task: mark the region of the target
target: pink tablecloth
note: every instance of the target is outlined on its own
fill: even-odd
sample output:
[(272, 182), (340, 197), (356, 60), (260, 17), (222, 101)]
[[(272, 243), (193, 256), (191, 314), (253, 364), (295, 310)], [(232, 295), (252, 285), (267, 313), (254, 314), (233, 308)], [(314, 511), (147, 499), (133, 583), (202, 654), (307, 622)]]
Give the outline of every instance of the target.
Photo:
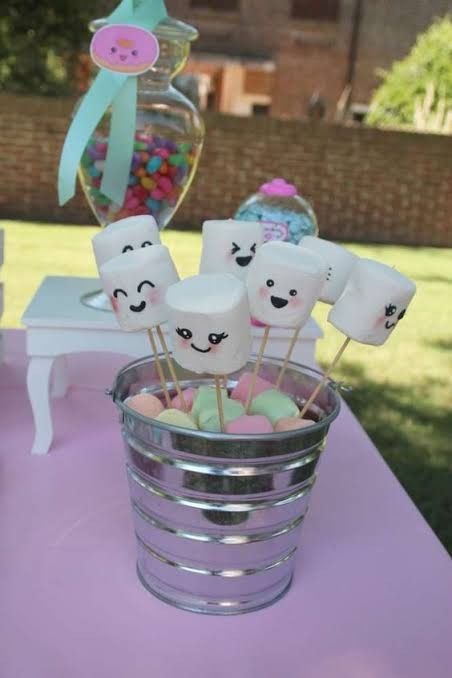
[(114, 370), (112, 357), (81, 356), (73, 367), (83, 385), (72, 388), (65, 400), (55, 402), (56, 435), (53, 453), (43, 458), (30, 457), (33, 427), (25, 389), (25, 359), (21, 332), (7, 335), (7, 364), (0, 366), (0, 674), (2, 678), (334, 678), (449, 678), (452, 674), (452, 569), (450, 559), (347, 408), (332, 431), (304, 531), (293, 588), (281, 602), (261, 612), (234, 618), (203, 617), (171, 608), (148, 594), (135, 578), (135, 555), (119, 428), (114, 408), (102, 392)]

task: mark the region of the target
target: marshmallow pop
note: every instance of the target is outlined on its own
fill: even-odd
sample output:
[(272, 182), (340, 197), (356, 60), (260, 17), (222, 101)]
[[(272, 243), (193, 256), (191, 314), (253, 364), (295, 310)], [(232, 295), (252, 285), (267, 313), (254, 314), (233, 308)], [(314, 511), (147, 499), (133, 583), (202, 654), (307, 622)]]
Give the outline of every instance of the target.
[(330, 311), (328, 319), (337, 329), (350, 338), (364, 344), (379, 346), (385, 343), (399, 322), (405, 315), (407, 309), (416, 292), (416, 286), (412, 281), (394, 269), (382, 263), (366, 259), (361, 259), (354, 268), (342, 295)]
[(125, 332), (147, 330), (154, 354), (156, 366), (168, 406), (170, 402), (154, 336), (151, 328), (156, 328), (178, 395), (184, 403), (182, 394), (160, 325), (168, 320), (168, 311), (165, 301), (165, 295), (168, 287), (178, 281), (179, 277), (169, 252), (165, 246), (157, 245), (150, 247), (140, 248), (115, 257), (101, 266), (100, 273), (105, 293), (109, 296), (119, 324)]
[(100, 267), (100, 276), (106, 293), (109, 297), (121, 328), (126, 331), (137, 331), (155, 327), (167, 321), (167, 310), (165, 302), (165, 294), (168, 287), (178, 281), (179, 277), (169, 252), (165, 246), (157, 245), (152, 247), (141, 248), (116, 257), (108, 261)]
[(323, 303), (332, 304), (336, 303), (343, 291), (353, 268), (358, 260), (358, 257), (343, 247), (332, 242), (313, 236), (306, 236), (300, 242), (300, 247), (304, 248), (320, 256), (325, 261), (327, 266), (326, 279), (319, 298)]
[(105, 263), (118, 255), (154, 245), (161, 244), (160, 233), (155, 219), (151, 215), (143, 216), (136, 216), (120, 220), (112, 223), (95, 235), (92, 240), (93, 249), (98, 269)]
[(312, 310), (318, 298), (325, 280), (326, 264), (319, 256), (294, 244), (277, 241), (272, 241), (263, 245), (258, 251), (251, 267), (247, 282), (250, 307), (252, 316), (266, 325), (252, 380), (246, 407), (248, 414), (250, 410), (252, 394), (269, 336), (270, 326), (294, 328), (295, 332), (290, 345), (276, 385), (279, 388), (300, 331), (309, 318)]
[(407, 309), (416, 292), (416, 286), (411, 280), (394, 269), (379, 262), (367, 259), (359, 259), (355, 265), (347, 282), (343, 293), (328, 315), (329, 322), (345, 335), (346, 339), (323, 378), (305, 405), (300, 415), (302, 419), (325, 384), (351, 340), (370, 345), (379, 346), (385, 343), (397, 325), (404, 317)]
[(290, 243), (275, 241), (264, 244), (258, 251), (251, 266), (247, 282), (251, 314), (259, 321), (269, 326), (296, 328), (306, 323), (318, 298), (325, 280), (326, 264), (318, 255)]
[(249, 358), (251, 350), (251, 335), (248, 299), (245, 284), (230, 274), (196, 275), (171, 286), (167, 291), (166, 300), (169, 312), (169, 322), (173, 343), (173, 352), (175, 360), (184, 368), (199, 374), (205, 373), (214, 374), (221, 431), (225, 432), (225, 420), (219, 375), (225, 375), (238, 370), (244, 366)]
[(260, 222), (235, 221), (231, 220), (206, 221), (203, 226), (203, 246), (200, 265), (200, 274), (229, 273), (243, 280), (247, 277), (252, 262), (258, 249), (264, 242), (264, 225)]

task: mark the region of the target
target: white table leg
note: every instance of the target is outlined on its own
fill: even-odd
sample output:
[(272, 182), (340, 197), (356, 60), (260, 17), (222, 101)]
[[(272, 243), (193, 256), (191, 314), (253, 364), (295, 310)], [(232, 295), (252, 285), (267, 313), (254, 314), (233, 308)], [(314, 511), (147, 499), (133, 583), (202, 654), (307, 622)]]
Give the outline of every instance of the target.
[(47, 454), (51, 445), (53, 438), (53, 427), (50, 406), (50, 381), (52, 366), (54, 361), (54, 357), (31, 357), (28, 368), (27, 377), (27, 383), (28, 393), (33, 412), (35, 427), (35, 438), (31, 453), (40, 455)]
[(64, 398), (67, 392), (69, 384), (68, 381), (68, 368), (66, 356), (62, 355), (55, 360), (51, 382), (50, 394), (52, 398)]

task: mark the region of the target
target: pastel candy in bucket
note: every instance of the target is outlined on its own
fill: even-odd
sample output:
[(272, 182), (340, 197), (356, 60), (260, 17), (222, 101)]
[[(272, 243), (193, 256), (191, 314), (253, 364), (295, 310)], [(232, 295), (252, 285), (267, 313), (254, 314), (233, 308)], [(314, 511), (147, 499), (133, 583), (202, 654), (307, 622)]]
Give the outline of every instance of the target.
[(115, 313), (121, 328), (126, 331), (136, 331), (148, 329), (159, 325), (167, 320), (168, 313), (165, 301), (165, 295), (168, 287), (180, 279), (167, 248), (162, 245), (155, 245), (119, 255), (105, 263), (100, 269), (100, 275), (105, 292), (110, 299)]
[(397, 325), (404, 317), (407, 309), (416, 292), (416, 286), (411, 280), (396, 270), (382, 263), (367, 259), (359, 259), (352, 272), (342, 295), (338, 301), (331, 310), (328, 317), (329, 322), (347, 337), (361, 343), (378, 346), (385, 343)]

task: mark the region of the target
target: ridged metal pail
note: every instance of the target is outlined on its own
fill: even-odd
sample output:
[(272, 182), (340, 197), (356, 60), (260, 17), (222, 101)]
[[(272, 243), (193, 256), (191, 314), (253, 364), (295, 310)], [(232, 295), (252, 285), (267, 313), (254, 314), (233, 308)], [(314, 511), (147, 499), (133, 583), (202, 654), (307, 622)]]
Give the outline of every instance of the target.
[[(138, 550), (138, 575), (144, 586), (159, 598), (180, 608), (203, 613), (228, 615), (251, 611), (267, 606), (283, 596), (290, 586), (302, 523), (306, 513), (320, 455), (324, 447), (329, 426), (339, 413), (340, 399), (331, 384), (321, 393), (309, 415), (319, 421), (309, 428), (283, 433), (258, 436), (238, 436), (206, 433), (173, 427), (145, 418), (128, 408), (124, 401), (130, 396), (145, 391), (159, 395), (161, 390), (152, 359), (142, 359), (127, 366), (118, 374), (113, 390), (113, 397), (122, 414), (128, 476)], [(291, 363), (281, 388), (301, 404), (317, 385), (319, 376), (314, 370)], [(178, 375), (183, 387), (198, 386), (212, 381), (178, 368)], [(282, 362), (268, 358), (262, 367), (261, 376), (275, 383)], [(229, 377), (229, 388), (235, 385), (241, 372)], [(252, 371), (254, 363), (250, 362), (243, 371)]]

